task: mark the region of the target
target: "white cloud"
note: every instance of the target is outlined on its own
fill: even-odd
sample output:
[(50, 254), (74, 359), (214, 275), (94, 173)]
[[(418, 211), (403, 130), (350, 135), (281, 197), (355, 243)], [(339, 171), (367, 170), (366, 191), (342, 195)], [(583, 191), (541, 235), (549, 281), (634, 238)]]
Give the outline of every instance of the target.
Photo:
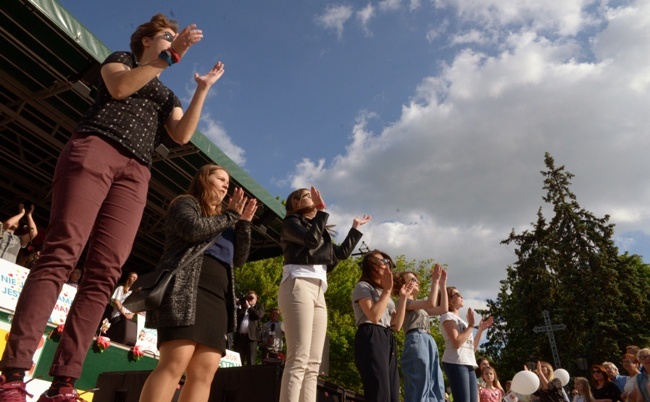
[(315, 22), (327, 29), (331, 29), (336, 31), (338, 38), (341, 39), (343, 35), (344, 25), (353, 15), (353, 10), (351, 6), (341, 5), (331, 5), (326, 8), (323, 14), (316, 16)]
[[(582, 207), (600, 216), (611, 214), (618, 231), (646, 231), (650, 224), (650, 183), (646, 151), (650, 148), (650, 115), (646, 110), (650, 100), (650, 8), (648, 0), (589, 16), (583, 9), (592, 3), (577, 1), (523, 1), (456, 1), (462, 16), (487, 21), (485, 29), (475, 34), (478, 39), (492, 35), (496, 25), (528, 21), (526, 28), (510, 31), (504, 27), (495, 37), (500, 38), (490, 53), (467, 46), (460, 49), (439, 75), (423, 78), (411, 101), (403, 106), (400, 118), (377, 133), (368, 130), (370, 120), (378, 118), (372, 112), (360, 112), (346, 151), (328, 163), (303, 160), (295, 173), (294, 184), (315, 185), (321, 190), (341, 233), (356, 214), (370, 213), (375, 217), (364, 229), (364, 239), (369, 246), (419, 259), (433, 258), (449, 265), (449, 284), (456, 285), (476, 303), (495, 296), (508, 264), (515, 262), (514, 247), (499, 244), (512, 230), (529, 229), (542, 202), (543, 156), (546, 151), (576, 176), (571, 187)], [(594, 32), (590, 41), (581, 41), (573, 36), (602, 18), (608, 20), (599, 32)], [(477, 39), (463, 43), (484, 43)]]
[(213, 120), (209, 114), (204, 111), (200, 120), (199, 130), (213, 142), (216, 146), (236, 163), (241, 166), (246, 164), (245, 152), (242, 148), (234, 144), (224, 129), (217, 121)]
[(380, 0), (378, 4), (378, 7), (383, 11), (393, 11), (398, 10), (401, 4), (401, 0)]
[(546, 1), (528, 0), (445, 0), (437, 2), (438, 6), (456, 8), (462, 21), (473, 21), (485, 27), (500, 27), (510, 25), (521, 25), (530, 26), (536, 30), (541, 30), (561, 35), (575, 35), (587, 26), (592, 26), (598, 22), (594, 15), (587, 12), (586, 8), (597, 6), (598, 0), (550, 0)]
[(367, 36), (372, 36), (372, 33), (369, 28), (369, 24), (370, 20), (374, 17), (375, 11), (374, 13), (374, 8), (370, 2), (366, 7), (356, 12), (357, 19), (359, 20), (366, 35)]

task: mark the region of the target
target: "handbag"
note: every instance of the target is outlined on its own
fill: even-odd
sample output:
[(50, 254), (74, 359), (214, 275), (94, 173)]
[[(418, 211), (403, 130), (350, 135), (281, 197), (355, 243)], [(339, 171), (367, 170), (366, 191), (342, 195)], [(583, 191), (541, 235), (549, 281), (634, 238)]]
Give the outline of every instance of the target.
[(141, 276), (133, 283), (130, 295), (122, 302), (122, 306), (134, 313), (145, 311), (153, 311), (159, 308), (169, 285), (173, 277), (183, 268), (196, 258), (201, 255), (218, 240), (221, 234), (218, 234), (199, 250), (174, 269), (165, 269), (161, 271), (150, 272)]

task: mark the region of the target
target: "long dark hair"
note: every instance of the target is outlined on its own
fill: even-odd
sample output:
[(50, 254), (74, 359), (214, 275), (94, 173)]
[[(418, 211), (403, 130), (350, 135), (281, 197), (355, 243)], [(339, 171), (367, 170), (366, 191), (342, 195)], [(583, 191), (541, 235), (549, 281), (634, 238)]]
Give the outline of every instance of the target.
[(391, 257), (387, 254), (379, 250), (375, 249), (365, 254), (362, 260), (361, 265), (362, 274), (359, 281), (364, 281), (369, 283), (377, 288), (381, 288), (381, 284), (380, 279), (376, 277), (376, 271), (375, 267), (376, 263), (372, 261), (375, 254), (379, 254), (390, 261), (389, 268), (395, 267), (395, 265)]
[(315, 210), (315, 206), (312, 206), (300, 208), (295, 207), (295, 204), (300, 201), (302, 195), (306, 192), (310, 192), (310, 190), (305, 188), (301, 188), (292, 192), (287, 198), (285, 202), (285, 207), (287, 214), (294, 214), (302, 216), (311, 212)]

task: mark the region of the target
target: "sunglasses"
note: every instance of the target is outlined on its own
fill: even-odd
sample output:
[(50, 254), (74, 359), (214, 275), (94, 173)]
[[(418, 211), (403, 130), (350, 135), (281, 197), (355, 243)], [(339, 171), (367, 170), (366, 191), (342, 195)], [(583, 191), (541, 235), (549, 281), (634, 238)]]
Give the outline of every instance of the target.
[(381, 264), (382, 263), (390, 267), (391, 265), (391, 260), (387, 258), (383, 258), (371, 257), (371, 261), (377, 264)]
[(411, 277), (411, 282), (420, 283), (420, 281), (418, 281), (418, 278), (414, 277), (412, 279)]
[(174, 37), (174, 35), (167, 31), (166, 31), (162, 34), (162, 38), (167, 41), (171, 43), (173, 41)]
[(455, 293), (451, 295), (452, 299), (454, 296), (457, 296), (461, 298), (464, 297), (459, 293)]
[(591, 372), (593, 373), (591, 374), (603, 374), (603, 372), (597, 370), (595, 370)]

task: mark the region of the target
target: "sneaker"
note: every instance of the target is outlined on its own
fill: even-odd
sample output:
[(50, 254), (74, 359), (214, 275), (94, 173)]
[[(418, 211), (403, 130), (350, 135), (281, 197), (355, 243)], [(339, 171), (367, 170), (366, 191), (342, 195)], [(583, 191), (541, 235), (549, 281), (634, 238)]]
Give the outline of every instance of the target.
[(37, 402), (75, 402), (80, 401), (85, 402), (85, 400), (81, 398), (74, 388), (70, 387), (64, 387), (59, 389), (59, 394), (52, 397), (47, 397), (47, 391), (41, 395)]
[(26, 402), (26, 396), (32, 397), (32, 395), (26, 391), (26, 383), (22, 381), (16, 381), (6, 382), (5, 376), (0, 376), (0, 402)]

